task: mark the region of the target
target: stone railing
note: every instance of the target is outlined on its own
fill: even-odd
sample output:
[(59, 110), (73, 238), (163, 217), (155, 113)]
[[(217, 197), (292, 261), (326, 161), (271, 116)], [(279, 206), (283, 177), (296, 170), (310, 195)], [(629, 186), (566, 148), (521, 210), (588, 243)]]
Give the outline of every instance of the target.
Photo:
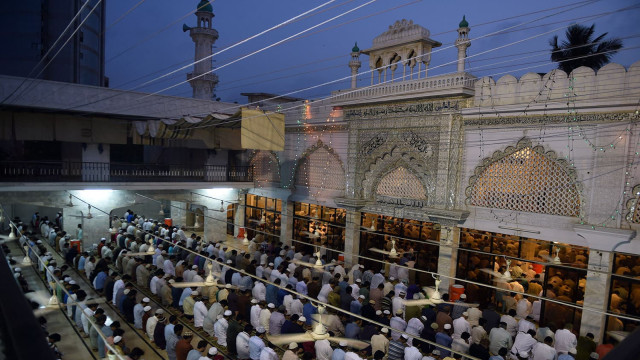
[(395, 99), (395, 98), (423, 96), (430, 92), (446, 93), (467, 92), (472, 95), (475, 84), (476, 76), (466, 73), (451, 74), (443, 75), (414, 80), (391, 82), (369, 86), (363, 88), (339, 90), (332, 93), (332, 99), (334, 104), (355, 102), (367, 102), (385, 100), (385, 98)]

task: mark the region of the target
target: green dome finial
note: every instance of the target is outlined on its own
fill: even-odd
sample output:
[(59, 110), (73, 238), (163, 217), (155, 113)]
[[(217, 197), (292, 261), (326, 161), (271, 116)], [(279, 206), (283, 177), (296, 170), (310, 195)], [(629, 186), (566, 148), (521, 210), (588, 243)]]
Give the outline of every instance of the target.
[(213, 11), (212, 6), (208, 0), (201, 0), (197, 7), (197, 12), (208, 12), (213, 13)]
[(355, 44), (353, 48), (352, 47), (352, 52), (360, 52), (360, 50), (357, 44), (357, 42), (355, 42)]
[(459, 28), (464, 28), (469, 26), (468, 22), (466, 21), (466, 17), (467, 16), (463, 15), (463, 19), (462, 20), (459, 24)]

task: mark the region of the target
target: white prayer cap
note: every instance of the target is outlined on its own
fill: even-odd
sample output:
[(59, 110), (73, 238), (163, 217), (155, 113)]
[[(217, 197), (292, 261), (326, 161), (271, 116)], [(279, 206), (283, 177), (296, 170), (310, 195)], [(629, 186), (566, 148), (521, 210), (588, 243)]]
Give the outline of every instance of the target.
[(150, 301), (150, 299), (146, 297), (142, 299), (142, 302), (147, 303), (151, 302)]
[(72, 285), (76, 285), (77, 284), (76, 281), (72, 280), (68, 282), (70, 283), (68, 284)]
[(599, 354), (596, 352), (592, 352), (590, 355), (590, 359), (598, 360), (599, 358)]
[(232, 264), (232, 259), (231, 261), (230, 259), (225, 262), (228, 264)]
[(344, 347), (346, 347), (348, 345), (347, 341), (343, 340), (339, 342), (339, 346)]
[(444, 327), (445, 330), (447, 330), (451, 329), (451, 324), (445, 324)]
[(376, 313), (376, 315), (380, 316), (381, 314), (382, 316), (382, 311), (381, 310), (377, 310)]
[(266, 332), (265, 328), (261, 326), (258, 326), (256, 329), (257, 333), (262, 334)]
[(529, 353), (525, 351), (522, 351), (518, 353), (518, 356), (522, 358), (527, 358), (529, 357)]
[(390, 311), (389, 310), (385, 310), (382, 312), (386, 315), (389, 315), (390, 313)]
[(251, 302), (253, 304), (258, 304), (258, 300), (256, 299), (252, 299)]
[(409, 338), (408, 335), (404, 334), (400, 335), (403, 337), (401, 338), (408, 339)]
[(365, 299), (365, 296), (363, 295), (359, 295), (360, 300), (361, 299)]
[(438, 349), (434, 349), (432, 352), (433, 355), (440, 355), (440, 351)]
[(577, 350), (576, 348), (572, 348), (569, 350), (569, 354), (575, 354), (573, 355), (577, 354)]
[(42, 241), (41, 240), (37, 240), (36, 244), (37, 243), (38, 244), (42, 244)]
[(462, 316), (467, 317), (469, 316), (468, 312), (466, 311), (462, 313)]
[(194, 291), (190, 294), (193, 296), (198, 296), (199, 294), (199, 292), (198, 291)]
[(226, 289), (230, 289), (232, 286), (230, 284), (226, 284), (225, 287)]
[(232, 315), (232, 311), (231, 310), (227, 310), (224, 312), (224, 316), (230, 316)]
[(274, 263), (271, 262), (267, 265), (270, 266), (274, 266)]
[(13, 271), (17, 272), (21, 272), (23, 270), (19, 267), (17, 267), (13, 269), (15, 270)]
[(390, 277), (389, 278), (390, 281), (394, 281), (395, 279), (396, 278), (392, 276)]
[(114, 344), (115, 344), (119, 343), (122, 339), (122, 337), (120, 336), (115, 336), (113, 340)]
[(283, 250), (281, 250), (279, 254), (281, 255), (285, 255), (285, 251)]
[(397, 309), (396, 312), (397, 315), (401, 315), (403, 312), (403, 310), (401, 309)]
[(463, 300), (467, 298), (466, 293), (465, 295), (464, 293), (460, 295), (460, 299), (464, 299)]
[(298, 348), (298, 346), (296, 342), (292, 342), (290, 343), (288, 348), (291, 350), (293, 350), (297, 348)]
[(381, 330), (381, 332), (386, 334), (389, 333), (389, 329), (387, 327), (383, 327)]
[(275, 305), (273, 303), (269, 303), (267, 306), (269, 307), (267, 308), (274, 309), (275, 307)]
[(192, 269), (198, 269), (198, 265), (194, 265), (193, 264)]
[(298, 320), (298, 321), (305, 322), (306, 322), (306, 318), (304, 316), (300, 316)]
[(385, 270), (383, 269), (381, 269), (380, 272), (380, 274), (385, 274)]
[(130, 290), (131, 289), (125, 289), (124, 292), (125, 295), (129, 294)]
[(173, 279), (171, 279), (167, 282), (170, 284), (174, 284), (175, 282), (175, 280)]
[(101, 237), (101, 241), (106, 241), (106, 238), (103, 237), (102, 239)]
[(151, 306), (146, 306), (142, 309), (146, 312), (147, 312), (151, 310), (152, 309)]
[(359, 266), (360, 268), (364, 268), (364, 265), (360, 264)]
[(209, 355), (217, 355), (218, 351), (217, 348), (213, 347), (211, 347), (208, 352)]
[(361, 283), (361, 279), (356, 279), (357, 284), (358, 283)]
[(162, 309), (157, 309), (155, 312), (156, 315), (160, 315), (164, 314), (164, 310)]

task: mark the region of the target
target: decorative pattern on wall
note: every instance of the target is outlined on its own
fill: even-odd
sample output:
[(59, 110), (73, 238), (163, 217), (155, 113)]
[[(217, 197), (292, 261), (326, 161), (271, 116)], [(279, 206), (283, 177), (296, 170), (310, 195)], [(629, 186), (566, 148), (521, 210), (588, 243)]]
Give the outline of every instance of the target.
[(405, 167), (400, 166), (385, 175), (378, 184), (376, 190), (376, 195), (380, 195), (398, 198), (411, 199), (426, 199), (427, 197), (425, 188), (418, 177)]
[(640, 184), (633, 186), (632, 193), (632, 198), (628, 200), (626, 204), (627, 209), (626, 222), (640, 224), (640, 210), (638, 207), (638, 202), (640, 198)]
[(254, 168), (254, 181), (258, 183), (273, 183), (280, 184), (281, 179), (280, 174), (280, 165), (279, 160), (274, 152), (261, 150), (253, 153), (250, 163)]
[(335, 190), (344, 190), (345, 186), (345, 174), (342, 162), (334, 150), (325, 144), (320, 139), (318, 142), (304, 153), (299, 162), (295, 174), (295, 185), (298, 186)]
[(519, 141), (515, 147), (511, 146), (502, 151), (496, 151), (492, 157), (485, 158), (480, 166), (475, 169), (475, 174), (469, 178), (469, 185), (466, 189), (467, 204), (476, 206), (555, 215), (576, 217), (580, 216), (580, 188), (575, 170), (571, 168), (565, 160), (558, 158), (554, 151), (545, 151), (543, 146), (532, 146), (531, 141), (525, 138)]

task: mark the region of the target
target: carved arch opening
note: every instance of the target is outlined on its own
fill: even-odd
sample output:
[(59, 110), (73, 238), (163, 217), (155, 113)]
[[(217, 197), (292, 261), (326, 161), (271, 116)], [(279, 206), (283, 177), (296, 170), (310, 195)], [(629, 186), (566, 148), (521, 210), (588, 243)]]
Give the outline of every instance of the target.
[(483, 207), (564, 216), (576, 217), (580, 216), (581, 207), (580, 194), (581, 187), (577, 179), (576, 171), (563, 159), (559, 158), (554, 151), (545, 151), (544, 146), (533, 146), (529, 139), (523, 138), (514, 146), (509, 146), (503, 151), (497, 151), (490, 157), (484, 159), (471, 176), (465, 192), (467, 205)]
[(254, 151), (249, 162), (252, 167), (253, 165), (254, 177), (254, 181), (258, 183), (271, 183), (280, 184), (281, 180), (280, 171), (280, 161), (274, 152), (263, 150)]
[(294, 185), (297, 187), (304, 187), (333, 190), (344, 190), (346, 181), (344, 167), (342, 161), (332, 148), (327, 145), (318, 139), (317, 143), (305, 151), (298, 162), (294, 174)]

